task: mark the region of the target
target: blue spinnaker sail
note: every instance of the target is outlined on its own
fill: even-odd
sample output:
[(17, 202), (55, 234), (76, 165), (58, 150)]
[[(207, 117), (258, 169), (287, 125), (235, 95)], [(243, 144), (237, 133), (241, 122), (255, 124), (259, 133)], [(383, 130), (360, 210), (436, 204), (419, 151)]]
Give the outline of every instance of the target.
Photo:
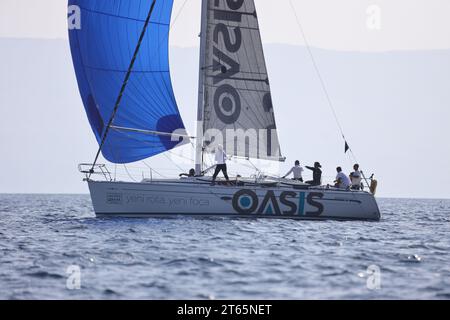
[[(80, 9), (79, 26), (69, 31), (70, 42), (73, 61), (81, 95), (89, 121), (98, 142), (100, 143), (111, 115), (153, 1), (149, 0), (69, 0), (69, 6), (76, 6)], [(169, 67), (168, 41), (173, 0), (157, 0), (153, 12), (119, 108), (113, 122), (114, 127), (129, 128), (166, 133), (172, 133), (176, 130), (184, 130), (184, 125), (178, 110), (171, 83)], [(102, 149), (103, 157), (114, 163), (129, 163), (147, 158), (176, 147), (181, 143), (170, 136), (149, 134), (141, 131), (135, 131), (111, 129)]]

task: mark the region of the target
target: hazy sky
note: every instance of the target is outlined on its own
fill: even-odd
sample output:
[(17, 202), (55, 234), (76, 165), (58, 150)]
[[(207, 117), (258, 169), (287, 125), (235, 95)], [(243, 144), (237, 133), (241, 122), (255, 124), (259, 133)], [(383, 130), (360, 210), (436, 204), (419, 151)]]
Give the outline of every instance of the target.
[[(303, 25), (309, 41), (312, 46), (329, 49), (371, 51), (433, 49), (450, 49), (450, 0), (292, 0)], [(66, 0), (0, 0), (0, 37), (66, 38)], [(302, 44), (289, 0), (256, 0), (264, 43), (273, 43)], [(174, 26), (171, 38), (172, 45), (188, 47), (198, 45), (198, 39), (200, 7), (200, 0), (175, 0), (174, 17), (180, 12), (180, 8), (185, 5)]]
[[(314, 47), (344, 51), (375, 51), (362, 53), (315, 50), (316, 56), (341, 121), (361, 162), (374, 169), (380, 181), (380, 196), (449, 197), (450, 151), (447, 144), (450, 95), (450, 51), (416, 51), (421, 50), (450, 49), (450, 0), (292, 0), (310, 43)], [(0, 156), (0, 166), (7, 169), (0, 173), (0, 192), (88, 192), (76, 169), (77, 162), (90, 161), (97, 147), (80, 100), (68, 46), (66, 24), (66, 0), (0, 0), (0, 38), (63, 39), (59, 41), (26, 41), (4, 40), (0, 49), (0, 150), (9, 150)], [(332, 176), (337, 163), (350, 167), (342, 150), (343, 146), (310, 60), (301, 47), (266, 45), (266, 56), (283, 149), (290, 162), (284, 164), (283, 172), (297, 156), (306, 164), (320, 159), (328, 176)], [(198, 53), (195, 48), (171, 50), (172, 78), (178, 103), (188, 129), (193, 133), (196, 103)], [(263, 42), (303, 45), (289, 0), (256, 0)], [(180, 47), (197, 47), (198, 43), (200, 0), (175, 0), (171, 44)], [(321, 145), (303, 138), (304, 133), (314, 130), (307, 118), (321, 119), (321, 130), (316, 133)], [(289, 141), (289, 133), (298, 130), (298, 121), (292, 114), (300, 118), (302, 125), (300, 147), (296, 137)], [(364, 127), (352, 125), (355, 114), (361, 120)], [(424, 174), (432, 164), (438, 173)], [(379, 20), (372, 18), (379, 10)], [(168, 162), (162, 155), (158, 161)], [(396, 51), (383, 54), (378, 51)]]

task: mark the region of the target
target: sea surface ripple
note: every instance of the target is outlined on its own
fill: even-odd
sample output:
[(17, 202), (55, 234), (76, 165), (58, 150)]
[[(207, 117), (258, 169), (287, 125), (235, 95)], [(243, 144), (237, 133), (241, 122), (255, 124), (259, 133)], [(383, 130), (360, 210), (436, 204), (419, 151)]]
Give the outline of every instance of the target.
[[(450, 299), (450, 200), (378, 199), (383, 218), (381, 222), (359, 222), (268, 220), (176, 218), (168, 219), (95, 219), (89, 195), (0, 195), (0, 299)], [(73, 288), (73, 267), (80, 269), (80, 289)]]

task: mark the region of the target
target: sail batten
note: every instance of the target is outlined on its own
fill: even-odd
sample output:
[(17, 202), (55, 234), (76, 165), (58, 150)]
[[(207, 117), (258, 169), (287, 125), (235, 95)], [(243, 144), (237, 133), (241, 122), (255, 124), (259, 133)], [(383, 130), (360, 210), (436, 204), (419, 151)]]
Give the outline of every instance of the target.
[[(129, 163), (150, 157), (180, 145), (180, 141), (169, 136), (149, 135), (144, 132), (180, 132), (185, 128), (178, 109), (171, 83), (168, 52), (168, 39), (173, 0), (157, 0), (132, 70), (119, 108), (112, 124), (117, 127), (136, 128), (133, 132), (114, 130), (108, 133), (102, 152), (105, 158), (114, 163)], [(69, 5), (79, 6), (81, 13), (81, 29), (69, 30), (69, 35), (73, 60), (81, 96), (88, 118), (97, 140), (100, 144), (105, 131), (105, 127), (111, 117), (116, 100), (122, 86), (145, 23), (152, 1), (144, 0), (69, 0)]]
[(203, 75), (203, 122), (204, 146), (207, 150), (214, 151), (214, 145), (223, 144), (228, 153), (239, 157), (264, 159), (282, 161), (273, 109), (269, 79), (266, 67), (256, 10), (254, 0), (203, 0), (207, 7), (203, 14), (202, 19), (206, 19), (205, 29), (201, 36), (205, 38), (204, 53), (205, 57), (200, 71)]

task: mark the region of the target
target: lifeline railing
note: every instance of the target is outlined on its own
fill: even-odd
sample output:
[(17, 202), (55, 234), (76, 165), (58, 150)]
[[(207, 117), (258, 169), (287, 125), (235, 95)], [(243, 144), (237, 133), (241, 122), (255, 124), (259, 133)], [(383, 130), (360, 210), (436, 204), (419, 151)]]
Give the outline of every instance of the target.
[(102, 175), (106, 180), (111, 181), (112, 181), (112, 177), (110, 172), (105, 164), (94, 164), (96, 165), (85, 163), (83, 163), (78, 165), (78, 171), (86, 175), (86, 180), (89, 180), (90, 175)]

